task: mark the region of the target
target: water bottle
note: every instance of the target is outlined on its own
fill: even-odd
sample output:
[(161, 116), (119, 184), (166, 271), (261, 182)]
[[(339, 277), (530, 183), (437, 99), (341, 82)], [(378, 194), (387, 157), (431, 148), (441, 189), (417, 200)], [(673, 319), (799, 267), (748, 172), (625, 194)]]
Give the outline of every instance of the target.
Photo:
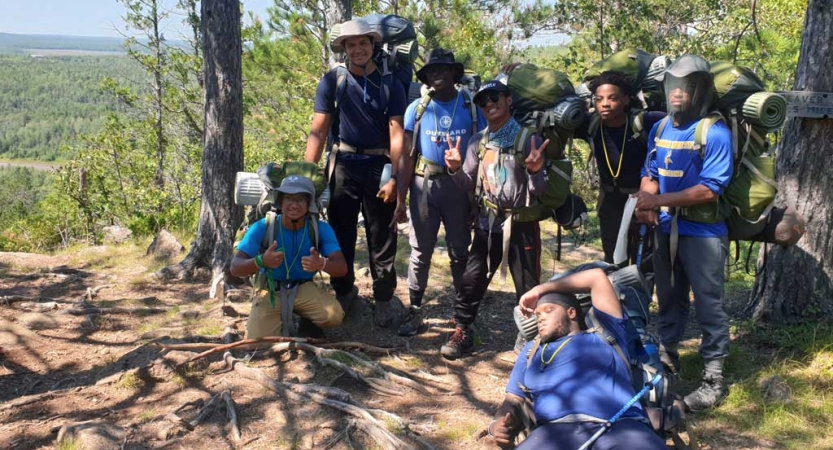
[(320, 209), (326, 209), (328, 206), (330, 198), (330, 191), (329, 187), (326, 187), (319, 197), (318, 201)]
[(388, 163), (384, 166), (380, 180), (379, 188), (381, 189), (382, 188), (390, 181), (391, 177), (392, 167), (390, 163)]

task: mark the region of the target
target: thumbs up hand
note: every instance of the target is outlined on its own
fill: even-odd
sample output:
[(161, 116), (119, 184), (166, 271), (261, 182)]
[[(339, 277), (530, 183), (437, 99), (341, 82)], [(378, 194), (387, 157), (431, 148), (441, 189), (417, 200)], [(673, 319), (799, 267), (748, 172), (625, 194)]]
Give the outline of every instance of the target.
[(507, 412), (506, 415), (499, 420), (494, 421), (490, 426), (490, 431), (495, 440), (497, 445), (501, 448), (514, 448), (514, 438), (515, 438), (513, 430), (514, 426), (514, 421), (510, 413)]
[(321, 257), (320, 252), (314, 247), (310, 247), (310, 256), (305, 256), (301, 258), (301, 264), (304, 271), (313, 273), (317, 272), (322, 271), (326, 263), (326, 258)]
[(543, 169), (544, 163), (544, 159), (543, 152), (550, 142), (547, 138), (540, 146), (536, 148), (534, 139), (532, 142), (532, 148), (530, 152), (525, 161), (527, 168), (528, 172), (532, 174), (538, 173)]
[(265, 267), (270, 268), (276, 268), (283, 264), (284, 258), (284, 254), (283, 249), (277, 249), (277, 242), (273, 240), (273, 242), (263, 255), (262, 260)]
[(445, 163), (447, 167), (450, 172), (456, 172), (462, 165), (462, 156), (460, 152), (461, 139), (459, 136), (457, 137), (456, 144), (452, 142), (451, 136), (447, 136), (447, 141), (449, 149), (445, 151), (444, 157)]

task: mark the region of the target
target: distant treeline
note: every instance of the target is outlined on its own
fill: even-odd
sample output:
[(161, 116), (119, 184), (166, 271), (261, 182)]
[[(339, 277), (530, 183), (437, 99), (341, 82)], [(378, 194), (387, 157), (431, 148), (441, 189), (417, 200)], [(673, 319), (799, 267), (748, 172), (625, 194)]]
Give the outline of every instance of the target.
[[(0, 33), (0, 54), (29, 54), (31, 49), (75, 50), (124, 53), (125, 49), (123, 48), (124, 38), (118, 37), (100, 37), (53, 35), (38, 35), (22, 34)], [(169, 46), (184, 46), (185, 44), (179, 41), (165, 41)]]
[(0, 55), (0, 158), (25, 158), (51, 161), (60, 158), (59, 152), (62, 145), (72, 143), (78, 136), (98, 132), (108, 112), (116, 110), (119, 106), (115, 97), (101, 89), (101, 81), (106, 77), (112, 77), (126, 84), (140, 87), (144, 85), (144, 74), (131, 59), (119, 56), (83, 56), (36, 58), (25, 56)]

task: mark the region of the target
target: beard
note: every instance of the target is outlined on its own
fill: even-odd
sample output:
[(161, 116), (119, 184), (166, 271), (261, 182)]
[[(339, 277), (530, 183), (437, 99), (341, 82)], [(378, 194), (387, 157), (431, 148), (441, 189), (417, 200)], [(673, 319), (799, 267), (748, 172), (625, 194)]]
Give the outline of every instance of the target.
[(545, 343), (554, 341), (559, 339), (567, 335), (571, 332), (571, 329), (569, 321), (565, 321), (554, 325), (551, 329), (547, 330), (542, 330), (541, 335), (541, 342)]

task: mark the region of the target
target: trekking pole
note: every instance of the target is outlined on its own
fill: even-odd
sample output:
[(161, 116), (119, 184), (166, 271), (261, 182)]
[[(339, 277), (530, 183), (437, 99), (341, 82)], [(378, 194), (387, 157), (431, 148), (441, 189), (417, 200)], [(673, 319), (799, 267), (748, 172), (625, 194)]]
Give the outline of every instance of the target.
[(643, 250), (645, 244), (645, 240), (647, 232), (647, 224), (641, 224), (639, 231), (640, 239), (637, 252), (636, 263), (635, 261), (637, 267), (641, 267)]
[(624, 413), (637, 402), (654, 387), (658, 385), (663, 377), (659, 373), (648, 383), (631, 399), (589, 439), (577, 450), (589, 450), (595, 442), (618, 421)]

